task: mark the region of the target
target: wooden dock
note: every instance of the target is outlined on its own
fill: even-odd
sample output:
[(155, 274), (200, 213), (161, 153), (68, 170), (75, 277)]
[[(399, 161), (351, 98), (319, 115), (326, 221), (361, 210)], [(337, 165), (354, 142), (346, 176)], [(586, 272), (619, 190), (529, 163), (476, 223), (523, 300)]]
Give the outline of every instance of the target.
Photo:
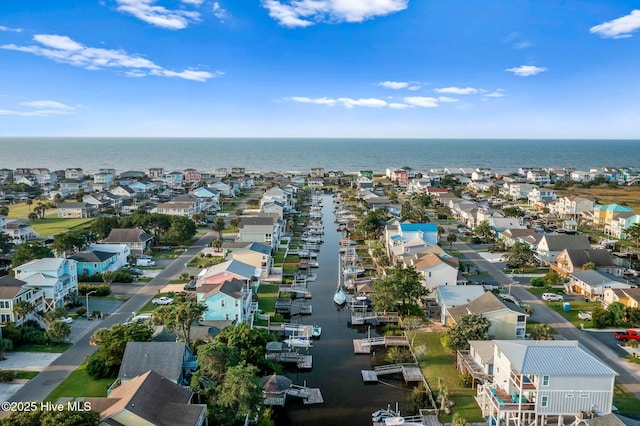
[(396, 312), (390, 312), (386, 313), (369, 311), (365, 312), (353, 310), (351, 313), (351, 324), (356, 325), (361, 325), (370, 322), (374, 324), (397, 323), (399, 322), (399, 314)]
[(264, 357), (268, 360), (281, 363), (289, 363), (296, 364), (298, 369), (312, 369), (312, 355), (306, 355), (293, 351), (289, 352), (277, 352), (267, 353)]
[(423, 375), (418, 365), (414, 363), (405, 363), (403, 364), (396, 364), (379, 366), (375, 367), (373, 371), (369, 370), (362, 370), (361, 372), (364, 383), (376, 382), (379, 380), (379, 376), (384, 375), (401, 373), (406, 383), (415, 382), (420, 382), (424, 380)]
[(403, 336), (388, 336), (384, 337), (378, 337), (363, 339), (353, 339), (354, 353), (357, 354), (367, 354), (371, 353), (371, 346), (409, 346), (408, 340)]

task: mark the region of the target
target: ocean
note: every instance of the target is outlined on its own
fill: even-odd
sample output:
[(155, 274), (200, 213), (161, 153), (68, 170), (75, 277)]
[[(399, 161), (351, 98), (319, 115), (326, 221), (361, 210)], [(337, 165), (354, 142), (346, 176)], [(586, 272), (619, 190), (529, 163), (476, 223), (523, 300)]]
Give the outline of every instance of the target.
[(202, 171), (212, 171), (220, 167), (243, 167), (248, 171), (306, 171), (314, 167), (346, 172), (366, 170), (382, 173), (388, 167), (408, 166), (418, 171), (426, 171), (432, 168), (457, 167), (486, 167), (501, 173), (514, 171), (521, 167), (570, 167), (585, 170), (598, 167), (640, 167), (640, 140), (524, 140), (502, 139), (339, 139), (289, 138), (109, 138), (87, 137), (62, 138), (22, 137), (1, 137), (0, 142), (0, 168), (39, 167), (55, 170), (78, 167), (89, 173), (104, 168), (114, 168), (118, 173), (130, 170), (145, 171), (150, 168), (161, 167), (167, 172), (192, 168)]

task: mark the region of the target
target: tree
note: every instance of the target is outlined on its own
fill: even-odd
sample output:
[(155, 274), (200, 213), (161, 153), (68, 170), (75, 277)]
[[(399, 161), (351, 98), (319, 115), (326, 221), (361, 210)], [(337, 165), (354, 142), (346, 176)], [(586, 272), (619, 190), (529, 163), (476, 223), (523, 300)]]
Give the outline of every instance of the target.
[(15, 411), (6, 417), (0, 420), (0, 426), (97, 426), (100, 422), (100, 416), (99, 412), (91, 410), (70, 410), (66, 407), (60, 411), (50, 410), (30, 410)]
[(171, 216), (170, 225), (169, 229), (165, 232), (165, 239), (168, 243), (177, 245), (182, 244), (188, 244), (196, 234), (197, 230), (195, 223), (192, 220), (185, 217), (175, 216)]
[(79, 251), (80, 251), (89, 244), (96, 241), (97, 239), (96, 235), (89, 230), (74, 230), (56, 235), (52, 244), (51, 247), (57, 254), (62, 256), (66, 255), (70, 255)]
[(522, 217), (526, 214), (523, 210), (518, 207), (506, 207), (502, 209), (503, 216), (506, 217)]
[(26, 321), (26, 317), (31, 313), (34, 312), (35, 308), (34, 305), (24, 300), (19, 300), (13, 307), (13, 313), (19, 317), (21, 321), (21, 326), (23, 329)]
[(593, 308), (592, 313), (592, 319), (593, 323), (596, 328), (604, 328), (610, 326), (610, 315), (608, 311), (601, 306), (598, 305)]
[(424, 326), (425, 323), (421, 317), (411, 316), (406, 317), (402, 318), (401, 326), (404, 331), (410, 342), (410, 346), (413, 347), (413, 344), (416, 337), (419, 329)]
[(538, 324), (531, 329), (531, 340), (553, 340), (553, 329), (547, 324)]
[(219, 235), (219, 239), (222, 240), (222, 233), (226, 227), (226, 224), (224, 218), (220, 216), (216, 216), (216, 217), (212, 224), (212, 230), (218, 232)]
[(489, 328), (491, 324), (487, 318), (477, 314), (469, 314), (461, 317), (450, 329), (447, 334), (446, 342), (448, 347), (453, 350), (469, 350), (469, 340), (489, 340)]
[(625, 308), (625, 320), (633, 326), (635, 326), (640, 323), (640, 308), (634, 307), (629, 307)]
[(31, 205), (33, 204), (33, 200), (32, 199), (28, 199), (27, 198), (26, 203), (28, 207), (29, 213), (31, 213)]
[(508, 267), (513, 268), (523, 269), (528, 266), (534, 266), (537, 262), (536, 255), (532, 248), (528, 244), (518, 241), (511, 247), (505, 257)]
[(221, 249), (223, 244), (223, 240), (221, 239), (214, 239), (216, 240), (212, 241), (211, 246), (213, 248), (217, 251), (221, 251), (219, 250)]
[(113, 281), (114, 281), (116, 277), (116, 273), (113, 271), (106, 271), (102, 273), (102, 279), (104, 283), (108, 286), (110, 286)]
[(14, 248), (15, 244), (14, 244), (12, 239), (7, 233), (1, 232), (0, 233), (0, 252), (3, 253), (8, 253)]
[(5, 351), (9, 350), (9, 351), (13, 349), (13, 342), (12, 340), (7, 338), (3, 338), (0, 342), (0, 361), (5, 359), (4, 355)]
[(234, 413), (235, 420), (242, 420), (246, 417), (255, 418), (263, 402), (262, 390), (258, 376), (258, 368), (243, 361), (239, 364), (228, 369), (226, 376), (215, 401), (216, 405), (222, 408), (225, 413)]
[(242, 323), (235, 326), (230, 326), (223, 329), (216, 337), (213, 341), (226, 345), (235, 349), (238, 353), (240, 357), (248, 363), (258, 366), (261, 372), (272, 371), (271, 364), (267, 363), (265, 359), (266, 349), (266, 344), (269, 340), (265, 330), (255, 328), (251, 329), (247, 323)]
[(634, 242), (635, 242), (636, 245), (640, 245), (640, 223), (636, 223), (625, 229), (626, 238)]
[(622, 325), (624, 321), (625, 313), (625, 307), (622, 303), (618, 302), (613, 302), (607, 307), (607, 311), (609, 315), (610, 326), (618, 327)]
[(157, 324), (163, 324), (170, 332), (177, 331), (188, 345), (191, 345), (190, 336), (190, 332), (193, 322), (201, 318), (208, 307), (205, 303), (194, 300), (187, 300), (183, 297), (175, 297), (175, 304), (162, 306), (155, 311), (154, 320)]
[(552, 270), (544, 275), (542, 278), (542, 281), (546, 287), (551, 287), (562, 284), (567, 280), (564, 278), (554, 270)]
[(46, 332), (46, 337), (57, 344), (61, 344), (71, 333), (71, 327), (67, 324), (59, 320), (54, 320), (49, 326)]
[(494, 239), (494, 233), (493, 229), (490, 224), (487, 220), (482, 220), (476, 227), (474, 231), (476, 235), (486, 242), (492, 242)]
[(149, 325), (142, 323), (137, 323), (133, 324), (117, 324), (108, 329), (104, 328), (97, 330), (92, 336), (90, 344), (100, 346), (90, 357), (87, 367), (88, 374), (95, 378), (99, 378), (114, 377), (118, 372), (126, 346), (127, 342), (148, 342), (152, 340), (153, 329)]
[(433, 196), (429, 194), (420, 193), (416, 198), (416, 203), (420, 206), (426, 209), (431, 208), (434, 204)]
[(6, 206), (2, 205), (1, 207), (0, 205), (0, 216), (8, 216), (10, 210), (8, 206)]
[(389, 276), (387, 276), (373, 281), (372, 286), (374, 292), (371, 298), (373, 306), (376, 311), (384, 312), (387, 311), (392, 311), (396, 309), (397, 299), (395, 293), (395, 281)]
[(453, 233), (449, 233), (446, 238), (450, 245), (450, 251), (452, 248), (452, 244), (457, 241), (457, 236)]
[(97, 238), (102, 239), (107, 237), (110, 233), (112, 229), (119, 227), (118, 218), (113, 216), (109, 217), (105, 216), (101, 216), (94, 219), (91, 223), (90, 230), (96, 234)]

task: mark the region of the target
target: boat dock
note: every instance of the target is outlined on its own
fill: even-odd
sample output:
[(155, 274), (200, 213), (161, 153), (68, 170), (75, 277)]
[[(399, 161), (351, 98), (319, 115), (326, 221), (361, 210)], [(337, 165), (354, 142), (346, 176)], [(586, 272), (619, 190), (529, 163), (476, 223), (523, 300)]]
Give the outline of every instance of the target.
[(353, 339), (354, 352), (357, 354), (367, 354), (371, 353), (371, 346), (409, 346), (408, 340), (403, 336), (387, 336), (383, 337), (378, 337), (362, 339)]
[(265, 357), (267, 360), (282, 363), (287, 363), (296, 364), (298, 369), (312, 369), (312, 355), (307, 355), (301, 354), (295, 351), (286, 352), (275, 352), (267, 353)]
[(396, 312), (385, 312), (387, 313), (369, 311), (365, 312), (359, 311), (351, 311), (351, 324), (356, 325), (361, 325), (367, 322), (371, 322), (376, 325), (380, 324), (389, 323), (399, 323), (399, 314)]
[(363, 370), (361, 371), (364, 382), (376, 382), (379, 380), (379, 376), (384, 375), (401, 373), (403, 375), (405, 382), (420, 382), (424, 380), (424, 378), (418, 364), (412, 363), (404, 363), (398, 364), (386, 365), (374, 367), (374, 371), (368, 370)]

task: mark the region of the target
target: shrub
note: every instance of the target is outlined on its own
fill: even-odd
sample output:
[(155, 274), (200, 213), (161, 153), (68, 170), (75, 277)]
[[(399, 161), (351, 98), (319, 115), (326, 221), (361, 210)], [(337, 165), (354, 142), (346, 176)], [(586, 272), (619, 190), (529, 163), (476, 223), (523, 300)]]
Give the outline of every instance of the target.
[(91, 275), (82, 273), (84, 274), (79, 275), (78, 277), (78, 281), (81, 282), (103, 282), (103, 278), (101, 273), (96, 273)]
[(534, 287), (544, 287), (545, 285), (545, 283), (543, 279), (539, 277), (535, 277), (531, 279), (530, 284)]
[(111, 292), (110, 286), (106, 285), (79, 284), (78, 288), (78, 292), (82, 295), (86, 295), (90, 292), (95, 291), (94, 295), (99, 297), (102, 296), (108, 296)]
[(87, 309), (84, 307), (79, 307), (81, 308), (77, 308), (75, 312), (78, 316), (83, 316), (87, 313)]
[(9, 370), (0, 370), (0, 382), (7, 383), (7, 382), (11, 382), (15, 379), (16, 375), (15, 371)]

